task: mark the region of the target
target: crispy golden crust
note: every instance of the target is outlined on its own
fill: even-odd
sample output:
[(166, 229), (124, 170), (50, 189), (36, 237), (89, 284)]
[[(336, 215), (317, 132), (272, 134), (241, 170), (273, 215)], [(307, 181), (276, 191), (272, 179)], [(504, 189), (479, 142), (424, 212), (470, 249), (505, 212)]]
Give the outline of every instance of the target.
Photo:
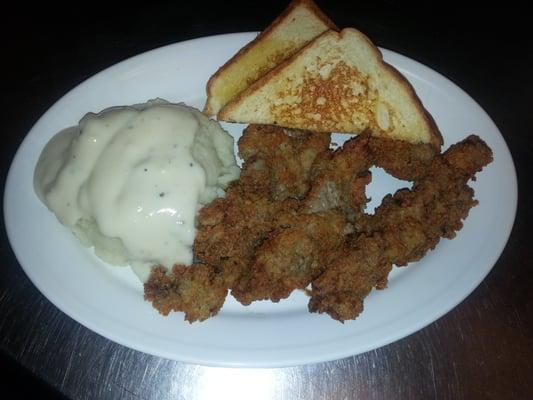
[[(330, 29), (337, 30), (336, 26), (322, 11), (312, 0), (293, 0), (281, 14), (253, 40), (242, 48), (213, 74), (207, 82), (206, 91), (208, 99), (214, 95), (213, 90), (213, 85), (226, 70), (232, 65), (237, 63), (259, 43), (268, 39), (277, 28), (284, 23), (294, 10), (299, 7), (304, 7), (308, 9)], [(273, 68), (269, 65), (276, 65), (291, 55), (299, 49), (294, 48), (290, 53), (285, 49), (271, 57), (268, 64), (263, 66), (255, 75), (259, 78)], [(209, 102), (207, 102), (203, 112), (210, 116), (215, 113), (209, 107)], [(248, 85), (254, 82), (247, 82)]]
[[(240, 153), (245, 160), (240, 179), (230, 185), (224, 198), (218, 199), (200, 210), (194, 250), (196, 259), (202, 262), (189, 267), (176, 266), (173, 273), (167, 277), (160, 268), (154, 272), (145, 287), (146, 296), (161, 313), (166, 314), (171, 311), (184, 311), (188, 321), (204, 319), (218, 310), (217, 306), (222, 304), (228, 289), (233, 287), (238, 279), (249, 270), (258, 249), (272, 238), (274, 234), (292, 226), (297, 218), (298, 197), (308, 189), (312, 165), (316, 156), (329, 148), (329, 135), (293, 131), (286, 133), (283, 129), (275, 127), (249, 126), (239, 143)], [(334, 220), (324, 220), (325, 227), (332, 227), (326, 232), (335, 232)], [(198, 286), (199, 282), (204, 282), (204, 290)]]
[(492, 160), (492, 152), (478, 137), (471, 136), (463, 141), (453, 146), (444, 154), (434, 158), (424, 177), (415, 183), (413, 190), (402, 189), (393, 196), (387, 195), (373, 216), (369, 216), (362, 225), (362, 234), (346, 242), (343, 250), (335, 261), (328, 266), (323, 274), (313, 282), (309, 307), (310, 312), (328, 313), (332, 318), (342, 321), (355, 318), (363, 309), (363, 300), (369, 294), (373, 287), (383, 288), (386, 284), (387, 276), (393, 264), (402, 265), (418, 260), (424, 256), (427, 251), (434, 248), (442, 237), (453, 238), (458, 230), (462, 229), (462, 221), (477, 202), (473, 198), (474, 192), (466, 183), (479, 171)]
[[(302, 6), (308, 9), (316, 16), (327, 26), (331, 29), (338, 30), (338, 28), (334, 22), (320, 9), (314, 1), (310, 0), (293, 0), (289, 5), (285, 12), (287, 16), (295, 7)], [(281, 23), (279, 20), (277, 23), (277, 18), (270, 26)]]
[(423, 117), (428, 127), (430, 134), (430, 139), (429, 143), (438, 149), (443, 145), (443, 137), (433, 117), (423, 105), (415, 90), (409, 81), (395, 68), (391, 65), (383, 61), (383, 57), (381, 51), (376, 47), (377, 50), (383, 63), (384, 68), (394, 75), (395, 75), (397, 80), (401, 83), (407, 93), (408, 93), (412, 103), (418, 111)]
[(314, 213), (337, 209), (342, 210), (348, 219), (353, 222), (356, 215), (363, 211), (367, 201), (365, 193), (365, 187), (371, 180), (371, 176), (368, 170), (372, 164), (368, 145), (369, 135), (362, 135), (357, 138), (347, 141), (344, 146), (336, 150), (322, 153), (316, 160), (313, 166), (311, 187), (303, 202), (303, 210), (308, 213)]
[(331, 211), (325, 213), (296, 215), (284, 221), (282, 227), (271, 233), (267, 239), (257, 247), (250, 266), (232, 288), (232, 294), (237, 300), (246, 305), (256, 300), (269, 299), (276, 302), (289, 296), (294, 289), (303, 289), (315, 278), (320, 274), (344, 241), (347, 223), (341, 212)]
[(167, 315), (172, 311), (185, 311), (185, 319), (190, 322), (198, 320), (204, 320), (217, 313), (223, 304), (227, 293), (227, 288), (220, 276), (212, 267), (201, 264), (196, 264), (191, 266), (175, 265), (169, 275), (161, 266), (154, 269), (144, 287), (145, 299), (153, 302), (153, 306), (163, 315)]
[[(355, 317), (363, 310), (363, 300), (373, 287), (384, 288), (392, 265), (403, 265), (419, 259), (443, 237), (453, 238), (471, 208), (477, 203), (467, 182), (485, 165), (491, 161), (491, 151), (478, 137), (470, 136), (441, 155), (430, 145), (418, 145), (361, 135), (346, 142), (343, 147), (335, 151), (329, 150), (329, 136), (324, 134), (285, 130), (279, 127), (251, 125), (245, 132), (239, 143), (240, 154), (245, 159), (240, 179), (230, 185), (225, 198), (218, 199), (202, 209), (200, 213), (195, 248), (196, 264), (190, 267), (176, 266), (169, 275), (158, 267), (145, 285), (145, 296), (163, 315), (173, 311), (183, 311), (188, 321), (202, 320), (216, 314), (222, 305), (229, 289), (236, 299), (244, 304), (263, 299), (278, 301), (288, 296), (294, 289), (304, 289), (312, 282), (310, 311), (324, 312), (341, 321)], [(364, 214), (363, 209), (366, 203), (365, 188), (370, 179), (368, 168), (372, 165), (380, 165), (397, 177), (415, 180), (412, 190), (404, 189), (385, 197), (373, 216)]]
[(294, 214), (298, 206), (298, 198), (308, 190), (312, 165), (315, 158), (329, 147), (329, 136), (315, 133), (295, 132), (288, 134), (281, 128), (252, 125), (245, 130), (239, 144), (239, 152), (245, 161), (238, 181), (231, 184), (227, 191), (225, 198), (216, 200), (200, 211), (195, 247), (195, 255), (204, 262), (219, 266), (227, 277), (228, 287), (232, 285), (234, 280), (248, 267), (256, 248), (276, 229)]
[(427, 174), (427, 170), (433, 159), (438, 153), (437, 148), (430, 144), (422, 144), (414, 146), (409, 143), (401, 141), (392, 141), (386, 138), (374, 137), (370, 137), (368, 144), (369, 150), (372, 159), (376, 166), (381, 167), (390, 174), (399, 179), (410, 181), (415, 181)]
[(269, 232), (274, 230), (276, 218), (281, 212), (289, 212), (291, 203), (272, 203), (266, 198), (242, 195), (233, 190), (225, 199), (218, 200), (202, 210), (199, 219), (199, 224), (195, 244), (195, 256), (203, 262), (217, 267), (221, 272), (228, 287), (232, 286), (234, 281), (241, 275), (242, 271), (248, 269), (249, 261), (253, 256), (254, 249), (268, 237)]
[(321, 153), (328, 152), (330, 141), (329, 135), (313, 133), (302, 131), (293, 131), (273, 128), (269, 126), (257, 125), (250, 125), (239, 140), (239, 156), (247, 162), (244, 169), (245, 179), (249, 169), (253, 167), (254, 174), (257, 170), (258, 166), (261, 162), (263, 171), (268, 171), (269, 176), (264, 180), (270, 183), (267, 189), (274, 200), (280, 201), (289, 198), (302, 198), (309, 189), (311, 169), (315, 160)]

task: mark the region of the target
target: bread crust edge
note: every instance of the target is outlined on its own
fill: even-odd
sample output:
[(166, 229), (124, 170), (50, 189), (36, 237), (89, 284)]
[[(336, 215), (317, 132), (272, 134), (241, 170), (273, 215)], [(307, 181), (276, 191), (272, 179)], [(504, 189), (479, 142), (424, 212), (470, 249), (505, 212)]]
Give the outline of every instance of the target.
[(440, 148), (443, 144), (443, 137), (434, 119), (427, 109), (423, 105), (421, 100), (416, 93), (416, 91), (412, 85), (403, 74), (402, 74), (392, 65), (384, 61), (382, 52), (364, 33), (354, 28), (347, 28), (340, 32), (341, 37), (344, 31), (352, 31), (356, 33), (361, 37), (364, 38), (372, 49), (377, 59), (384, 68), (386, 70), (391, 73), (394, 77), (406, 90), (410, 99), (415, 107), (420, 113), (427, 125), (430, 135), (430, 140), (428, 143), (438, 148)]

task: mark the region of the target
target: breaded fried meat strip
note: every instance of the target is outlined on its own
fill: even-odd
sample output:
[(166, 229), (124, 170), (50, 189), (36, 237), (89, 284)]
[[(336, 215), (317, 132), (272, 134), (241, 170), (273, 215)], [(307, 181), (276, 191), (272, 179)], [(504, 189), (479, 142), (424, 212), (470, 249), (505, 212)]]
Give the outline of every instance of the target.
[(184, 311), (186, 321), (192, 322), (198, 320), (204, 320), (217, 313), (223, 304), (227, 293), (227, 287), (221, 278), (212, 267), (202, 264), (196, 264), (191, 266), (175, 265), (169, 275), (163, 267), (158, 267), (153, 270), (148, 281), (144, 286), (144, 295), (146, 300), (153, 302), (153, 306), (163, 315), (167, 315), (172, 311)]
[[(249, 125), (239, 143), (239, 152), (245, 161), (239, 180), (231, 183), (224, 198), (217, 199), (200, 210), (194, 249), (196, 263), (190, 267), (176, 265), (169, 274), (161, 268), (156, 268), (145, 285), (145, 296), (163, 315), (173, 311), (184, 311), (187, 321), (201, 320), (215, 314), (223, 304), (228, 290), (244, 271), (248, 271), (256, 250), (263, 242), (271, 237), (273, 232), (287, 226), (288, 216), (294, 214), (298, 197), (306, 193), (309, 187), (311, 167), (317, 155), (329, 148), (330, 135), (297, 131), (288, 131), (277, 127)], [(284, 215), (283, 222), (277, 221)]]
[(263, 179), (268, 185), (266, 189), (271, 199), (275, 201), (281, 201), (287, 198), (302, 198), (309, 189), (311, 168), (319, 154), (328, 151), (330, 144), (330, 134), (285, 129), (267, 125), (250, 125), (245, 130), (239, 141), (239, 155), (245, 162), (246, 169), (253, 165), (254, 172), (261, 168), (265, 173)]
[(333, 318), (342, 321), (356, 318), (363, 309), (363, 300), (374, 287), (383, 288), (386, 284), (387, 276), (393, 264), (402, 265), (418, 260), (429, 250), (434, 248), (442, 237), (453, 238), (462, 225), (462, 221), (477, 201), (473, 199), (474, 192), (467, 184), (468, 180), (474, 178), (474, 174), (479, 171), (492, 160), (492, 152), (482, 140), (475, 136), (471, 136), (452, 146), (442, 155), (434, 157), (425, 175), (416, 182), (412, 190), (402, 189), (393, 196), (387, 196), (374, 214), (365, 221), (363, 234), (346, 243), (338, 259), (329, 265), (323, 274), (312, 283), (311, 298), (308, 309), (312, 312), (327, 313)]
[(256, 300), (268, 299), (275, 302), (287, 297), (295, 289), (303, 289), (322, 272), (324, 267), (330, 262), (343, 243), (348, 225), (343, 215), (338, 212), (330, 211), (317, 214), (292, 215), (282, 222), (283, 227), (275, 231), (257, 248), (249, 269), (244, 272), (232, 290), (232, 294), (237, 300), (246, 305)]

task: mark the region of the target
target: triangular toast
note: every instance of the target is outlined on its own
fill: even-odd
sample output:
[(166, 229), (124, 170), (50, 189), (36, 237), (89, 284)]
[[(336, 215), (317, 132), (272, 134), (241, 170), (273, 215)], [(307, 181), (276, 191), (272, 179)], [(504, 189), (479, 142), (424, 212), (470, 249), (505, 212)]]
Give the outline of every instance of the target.
[(216, 115), (223, 106), (250, 85), (285, 59), (292, 55), (309, 42), (327, 30), (336, 28), (334, 24), (318, 7), (312, 0), (294, 0), (289, 5), (270, 25), (251, 42), (244, 47), (218, 70), (209, 80), (207, 86), (207, 101), (203, 112), (208, 115)]
[(442, 143), (442, 137), (433, 119), (425, 109), (411, 85), (395, 68), (384, 62), (381, 53), (364, 34), (353, 28), (347, 28), (340, 32), (327, 31), (265, 75), (221, 109), (218, 115), (219, 120), (246, 123), (273, 124), (285, 127), (317, 131), (357, 133), (368, 132), (375, 135), (417, 143), (430, 143), (440, 147)]

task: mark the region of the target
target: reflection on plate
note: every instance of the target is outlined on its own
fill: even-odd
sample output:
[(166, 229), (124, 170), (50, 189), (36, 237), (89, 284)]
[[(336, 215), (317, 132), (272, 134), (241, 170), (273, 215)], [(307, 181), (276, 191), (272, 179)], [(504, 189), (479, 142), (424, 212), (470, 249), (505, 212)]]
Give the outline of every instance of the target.
[[(472, 133), (479, 134), (494, 151), (494, 162), (478, 175), (478, 180), (472, 183), (480, 204), (472, 210), (456, 240), (444, 240), (420, 262), (392, 271), (387, 290), (371, 293), (365, 302), (365, 310), (357, 320), (342, 324), (326, 316), (307, 313), (307, 297), (300, 291), (278, 304), (263, 301), (245, 308), (229, 296), (219, 315), (202, 323), (188, 324), (178, 312), (162, 318), (143, 298), (142, 286), (128, 268), (109, 267), (80, 245), (67, 228), (63, 227), (39, 201), (32, 189), (33, 170), (43, 146), (60, 129), (73, 125), (88, 111), (97, 111), (113, 105), (132, 104), (159, 97), (201, 108), (205, 100), (205, 85), (209, 76), (244, 44), (255, 36), (251, 32), (203, 38), (163, 47), (122, 62), (96, 75), (72, 90), (47, 111), (31, 130), (18, 151), (9, 172), (4, 201), (5, 220), (9, 238), (19, 262), (31, 280), (48, 299), (66, 314), (95, 332), (131, 348), (171, 359), (217, 366), (283, 366), (330, 360), (360, 353), (390, 343), (418, 330), (440, 317), (464, 299), (488, 273), (504, 248), (514, 220), (517, 197), (516, 175), (509, 151), (498, 129), (484, 111), (464, 92), (441, 75), (414, 61), (383, 49), (385, 60), (397, 67), (410, 81), (442, 131), (446, 147)], [(400, 187), (399, 182), (376, 170), (368, 193), (374, 200), (370, 207), (377, 205), (384, 194)], [(243, 125), (223, 124), (235, 138), (239, 138)], [(337, 135), (333, 141), (343, 142)]]

